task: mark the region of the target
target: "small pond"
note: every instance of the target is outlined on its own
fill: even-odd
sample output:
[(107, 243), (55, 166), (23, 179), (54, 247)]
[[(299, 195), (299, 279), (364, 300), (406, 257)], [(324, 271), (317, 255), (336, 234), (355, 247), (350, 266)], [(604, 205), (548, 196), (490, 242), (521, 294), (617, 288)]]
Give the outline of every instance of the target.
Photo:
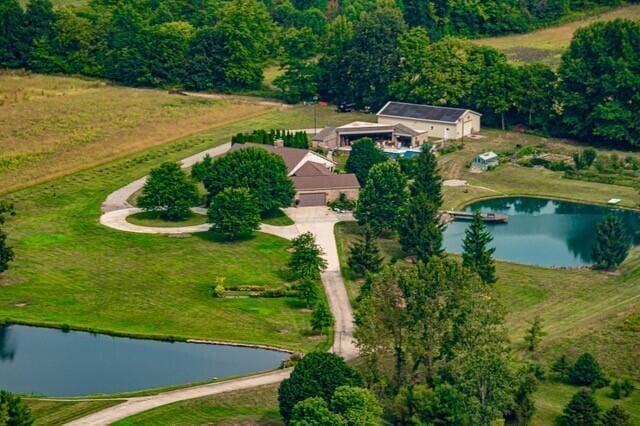
[[(495, 258), (519, 263), (553, 267), (580, 267), (592, 264), (592, 250), (595, 240), (597, 224), (607, 215), (612, 213), (621, 217), (627, 225), (629, 234), (635, 236), (635, 244), (640, 243), (635, 231), (640, 228), (640, 215), (633, 211), (562, 201), (528, 197), (507, 197), (478, 201), (466, 207), (465, 211), (479, 211), (485, 213), (503, 213), (509, 216), (508, 223), (486, 224), (494, 239), (492, 244), (496, 249)], [(447, 251), (457, 253), (462, 252), (462, 241), (469, 222), (457, 221), (449, 224), (444, 234), (444, 244)]]
[(0, 327), (0, 388), (19, 393), (34, 393), (50, 396), (77, 396), (101, 393), (118, 393), (205, 381), (229, 376), (242, 375), (276, 368), (289, 354), (280, 351), (233, 346), (200, 344), (125, 338), (77, 331), (64, 332), (60, 330), (17, 325)]

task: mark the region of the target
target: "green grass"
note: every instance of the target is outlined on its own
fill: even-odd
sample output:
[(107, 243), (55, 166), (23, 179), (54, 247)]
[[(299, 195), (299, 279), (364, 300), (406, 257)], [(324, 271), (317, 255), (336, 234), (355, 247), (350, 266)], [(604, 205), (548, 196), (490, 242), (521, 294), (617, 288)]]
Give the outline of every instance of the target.
[(159, 212), (142, 212), (127, 216), (126, 221), (135, 225), (154, 227), (177, 227), (198, 225), (207, 223), (207, 217), (204, 215), (192, 213), (183, 220), (177, 221), (168, 221), (162, 218)]
[(262, 223), (274, 226), (288, 226), (294, 224), (293, 220), (289, 217), (281, 210), (274, 210), (276, 211), (267, 212), (262, 215)]
[[(289, 241), (259, 233), (252, 239), (235, 243), (222, 242), (212, 233), (197, 234), (186, 238), (132, 234), (108, 229), (99, 224), (100, 205), (110, 192), (148, 173), (150, 169), (167, 160), (175, 161), (226, 141), (236, 132), (269, 127), (302, 128), (314, 122), (311, 108), (291, 108), (189, 136), (126, 158), (9, 194), (6, 198), (16, 205), (17, 216), (6, 225), (10, 243), (16, 250), (16, 260), (0, 278), (0, 317), (10, 321), (57, 326), (68, 325), (73, 328), (154, 337), (194, 338), (264, 344), (299, 350), (308, 350), (322, 343), (308, 334), (309, 314), (292, 299), (213, 299), (209, 290), (217, 277), (225, 277), (227, 285), (252, 285), (281, 286), (285, 281)], [(338, 115), (328, 108), (318, 108), (322, 121), (338, 123), (357, 119), (357, 115)]]
[(35, 420), (34, 426), (53, 426), (63, 424), (92, 413), (121, 403), (122, 401), (107, 400), (101, 401), (57, 401), (28, 399), (23, 400), (30, 409)]
[(554, 67), (558, 65), (562, 54), (567, 48), (575, 31), (580, 28), (597, 21), (607, 21), (620, 18), (634, 20), (640, 20), (640, 4), (624, 6), (616, 9), (588, 16), (584, 16), (580, 19), (527, 33), (502, 36), (474, 40), (475, 43), (493, 47), (503, 52), (514, 62), (541, 62)]
[(277, 386), (270, 385), (252, 389), (233, 392), (166, 405), (125, 419), (114, 424), (119, 426), (140, 425), (185, 425), (208, 424), (216, 425), (249, 424), (270, 425), (282, 423), (278, 410), (277, 397)]

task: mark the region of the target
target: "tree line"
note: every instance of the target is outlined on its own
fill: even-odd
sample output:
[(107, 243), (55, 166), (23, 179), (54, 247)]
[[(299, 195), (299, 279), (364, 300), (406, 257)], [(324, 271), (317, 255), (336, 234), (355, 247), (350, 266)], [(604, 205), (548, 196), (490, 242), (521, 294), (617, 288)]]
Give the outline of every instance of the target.
[[(598, 22), (577, 31), (557, 71), (540, 64), (513, 65), (499, 51), (448, 36), (475, 35), (484, 27), (490, 34), (527, 30), (527, 22), (545, 22), (568, 11), (596, 6), (597, 2), (558, 0), (544, 2), (497, 0), (483, 2), (390, 0), (345, 0), (332, 9), (326, 1), (253, 0), (145, 1), (121, 0), (93, 0), (85, 7), (53, 9), (50, 0), (30, 0), (24, 11), (16, 0), (5, 0), (0, 7), (0, 67), (27, 68), (36, 72), (77, 74), (106, 78), (131, 86), (182, 87), (195, 90), (250, 91), (261, 90), (266, 63), (276, 63), (285, 71), (274, 82), (283, 98), (293, 103), (316, 97), (337, 103), (344, 101), (377, 108), (389, 99), (411, 102), (472, 108), (484, 114), (485, 124), (503, 127), (520, 124), (540, 133), (629, 146), (640, 144), (640, 126), (636, 117), (640, 100), (640, 24), (629, 21)], [(617, 4), (608, 0), (602, 4)]]

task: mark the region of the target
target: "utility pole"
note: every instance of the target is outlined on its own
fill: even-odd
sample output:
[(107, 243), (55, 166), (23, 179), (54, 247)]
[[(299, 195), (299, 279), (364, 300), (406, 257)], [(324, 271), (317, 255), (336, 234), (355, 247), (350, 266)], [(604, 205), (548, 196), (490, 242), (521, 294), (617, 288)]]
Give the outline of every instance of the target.
[(313, 98), (314, 102), (314, 137), (317, 133), (317, 107), (318, 99), (319, 99), (317, 95), (316, 94)]

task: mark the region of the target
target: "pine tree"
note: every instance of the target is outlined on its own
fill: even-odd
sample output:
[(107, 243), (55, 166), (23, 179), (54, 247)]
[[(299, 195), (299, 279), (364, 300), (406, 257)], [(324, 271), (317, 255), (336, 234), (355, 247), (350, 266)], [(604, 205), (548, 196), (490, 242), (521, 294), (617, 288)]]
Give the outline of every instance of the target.
[(442, 193), (442, 180), (439, 174), (437, 159), (435, 155), (430, 151), (430, 146), (425, 144), (422, 148), (422, 152), (417, 157), (414, 166), (413, 184), (411, 186), (411, 192), (414, 196), (419, 193), (423, 193), (437, 208), (441, 207), (443, 202)]
[(530, 328), (526, 331), (525, 340), (527, 344), (528, 350), (532, 352), (536, 350), (543, 336), (547, 334), (542, 330), (542, 323), (540, 317), (536, 316), (533, 321)]
[(618, 405), (615, 405), (604, 413), (602, 420), (602, 425), (609, 426), (630, 426), (632, 425), (630, 417), (628, 413)]
[(399, 239), (403, 252), (407, 255), (415, 255), (420, 261), (427, 262), (432, 256), (441, 256), (444, 252), (442, 245), (443, 236), (442, 235), (443, 228), (440, 222), (437, 207), (433, 202), (428, 199), (425, 193), (418, 193), (411, 197), (409, 202), (404, 210), (398, 227)]
[(563, 414), (563, 425), (568, 426), (596, 426), (600, 424), (600, 409), (592, 395), (587, 389), (582, 389), (573, 396), (571, 400), (564, 409)]
[(478, 274), (483, 283), (488, 284), (496, 282), (495, 269), (494, 261), (492, 256), (496, 248), (488, 248), (487, 246), (493, 239), (491, 235), (487, 230), (480, 213), (476, 212), (473, 217), (473, 221), (465, 232), (465, 238), (463, 242), (463, 265)]
[(589, 353), (584, 353), (579, 356), (569, 372), (569, 379), (570, 383), (580, 386), (591, 386), (600, 387), (607, 381), (596, 359)]
[(307, 307), (311, 307), (317, 302), (318, 298), (318, 287), (314, 279), (306, 278), (300, 282), (298, 286), (299, 296), (305, 303)]
[(593, 254), (594, 268), (598, 269), (609, 270), (614, 269), (624, 261), (628, 254), (631, 244), (631, 240), (627, 234), (624, 222), (618, 217), (610, 215), (605, 218), (597, 227), (597, 238), (593, 250)]
[(551, 368), (554, 373), (556, 373), (561, 380), (566, 380), (569, 373), (571, 367), (569, 363), (565, 354), (562, 354), (553, 364)]
[(384, 257), (380, 255), (379, 249), (375, 241), (375, 236), (371, 228), (365, 225), (362, 230), (362, 239), (351, 246), (348, 261), (348, 266), (355, 275), (359, 277), (363, 277), (370, 273), (376, 273), (380, 271)]
[(311, 320), (311, 326), (312, 330), (321, 332), (322, 333), (328, 328), (333, 325), (333, 319), (330, 311), (328, 306), (324, 300), (317, 303), (312, 313)]

